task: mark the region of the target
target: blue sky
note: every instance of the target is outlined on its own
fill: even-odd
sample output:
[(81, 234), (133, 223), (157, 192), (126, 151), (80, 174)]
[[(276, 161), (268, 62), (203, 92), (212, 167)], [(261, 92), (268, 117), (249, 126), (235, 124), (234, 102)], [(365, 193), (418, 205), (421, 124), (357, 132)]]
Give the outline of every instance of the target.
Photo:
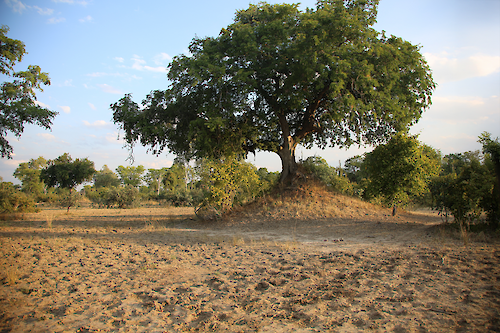
[[(138, 103), (152, 90), (167, 88), (166, 67), (173, 56), (186, 52), (192, 37), (216, 36), (222, 28), (232, 23), (236, 10), (248, 8), (249, 0), (206, 1), (202, 0), (182, 1), (164, 0), (122, 1), (68, 0), (0, 0), (0, 24), (10, 26), (9, 37), (24, 41), (28, 53), (16, 70), (26, 69), (28, 65), (38, 65), (49, 74), (52, 84), (37, 94), (39, 103), (59, 112), (50, 132), (29, 124), (18, 141), (12, 134), (8, 138), (16, 153), (12, 160), (0, 159), (0, 175), (6, 181), (19, 182), (11, 175), (19, 164), (41, 156), (51, 160), (66, 152), (74, 158), (86, 157), (95, 162), (96, 170), (107, 164), (112, 170), (121, 165), (129, 165), (127, 151), (118, 139), (118, 128), (111, 122), (112, 114), (109, 105), (119, 100), (126, 93), (132, 93)], [(446, 154), (481, 149), (476, 139), (484, 130), (500, 137), (500, 0), (381, 0), (376, 28), (422, 46), (421, 50), (431, 67), (435, 79), (439, 85), (433, 96), (433, 105), (412, 129), (412, 133), (420, 133), (419, 139)], [(354, 147), (346, 151), (334, 148), (308, 150), (298, 147), (297, 158), (318, 154), (335, 166), (352, 156), (373, 149)], [(134, 165), (142, 164), (147, 168), (159, 168), (171, 165), (175, 156), (166, 152), (158, 157), (146, 153), (146, 149), (136, 147)], [(255, 157), (251, 154), (249, 160), (258, 166), (278, 171), (282, 168), (277, 154), (259, 153)], [(316, 0), (301, 1), (301, 8), (315, 7)], [(278, 4), (283, 1), (267, 1)]]

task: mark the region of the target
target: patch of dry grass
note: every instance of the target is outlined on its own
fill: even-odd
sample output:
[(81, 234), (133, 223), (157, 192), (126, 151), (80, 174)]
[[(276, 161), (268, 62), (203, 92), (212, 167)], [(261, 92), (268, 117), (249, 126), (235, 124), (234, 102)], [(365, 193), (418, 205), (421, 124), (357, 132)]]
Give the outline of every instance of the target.
[(355, 219), (369, 215), (384, 216), (388, 214), (388, 210), (379, 206), (364, 201), (358, 198), (351, 197), (334, 192), (321, 183), (316, 181), (311, 181), (294, 188), (285, 190), (282, 193), (276, 192), (258, 199), (252, 203), (236, 209), (229, 217), (235, 217), (240, 216), (252, 218), (268, 218), (280, 220), (297, 219), (301, 220), (308, 219), (343, 218), (351, 218)]

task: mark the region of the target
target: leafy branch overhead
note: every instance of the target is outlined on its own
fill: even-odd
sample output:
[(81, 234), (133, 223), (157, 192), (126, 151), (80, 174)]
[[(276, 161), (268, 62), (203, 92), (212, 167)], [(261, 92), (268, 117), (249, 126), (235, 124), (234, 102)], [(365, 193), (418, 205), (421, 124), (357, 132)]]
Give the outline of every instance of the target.
[(176, 154), (188, 157), (218, 157), (260, 151), (270, 151), (278, 154), (282, 162), (282, 181), (294, 176), (297, 170), (295, 150), (299, 143), (307, 147), (314, 145), (348, 147), (353, 144), (376, 144), (386, 142), (394, 133), (407, 130), (409, 126), (417, 122), (424, 110), (430, 106), (432, 92), (435, 88), (430, 69), (416, 46), (400, 38), (377, 32), (371, 27), (376, 21), (378, 0), (353, 1), (332, 0), (318, 2), (316, 9), (298, 10), (298, 5), (259, 3), (237, 13), (233, 24), (221, 30), (219, 36), (193, 40), (189, 47), (190, 55), (179, 55), (170, 63), (168, 77), (171, 82), (168, 90), (154, 90), (138, 105), (129, 93), (111, 106), (114, 122), (119, 125), (130, 148), (137, 143), (148, 147), (156, 155), (167, 149)]
[(9, 132), (18, 137), (23, 133), (25, 124), (34, 124), (45, 129), (50, 129), (52, 125), (52, 121), (58, 113), (47, 109), (37, 104), (36, 101), (35, 89), (43, 91), (42, 85), (50, 85), (50, 80), (47, 73), (41, 71), (39, 66), (29, 66), (27, 71), (14, 72), (14, 66), (21, 61), (25, 53), (25, 45), (21, 41), (9, 38), (5, 35), (9, 30), (7, 26), (0, 27), (0, 73), (15, 78), (12, 82), (3, 82), (0, 88), (0, 153), (2, 157), (12, 158), (13, 149), (6, 138)]

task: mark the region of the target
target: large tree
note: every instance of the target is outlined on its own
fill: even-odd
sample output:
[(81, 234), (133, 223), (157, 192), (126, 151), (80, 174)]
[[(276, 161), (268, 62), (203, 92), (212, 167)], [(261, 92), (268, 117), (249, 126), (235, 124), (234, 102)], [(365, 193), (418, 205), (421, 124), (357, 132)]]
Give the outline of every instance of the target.
[(296, 4), (271, 5), (263, 2), (237, 12), (234, 23), (223, 29), (217, 37), (194, 38), (189, 48), (190, 54), (175, 57), (169, 66), (168, 78), (172, 82), (166, 91), (152, 91), (139, 106), (129, 93), (111, 106), (114, 121), (124, 132), (125, 139), (132, 149), (137, 141), (158, 155), (165, 149), (182, 156), (197, 157), (245, 154), (259, 150), (275, 152), (280, 156), (282, 164), (281, 180), (285, 181), (297, 173), (295, 150), (298, 144), (309, 147), (315, 144), (321, 147), (332, 146), (347, 147), (353, 144), (376, 144), (386, 142), (395, 132), (403, 131), (416, 122), (431, 102), (430, 98), (435, 86), (430, 70), (417, 46), (395, 36), (388, 36), (371, 28), (376, 21), (378, 0), (319, 0), (316, 8), (300, 12)]
[(0, 74), (16, 78), (11, 82), (3, 82), (0, 88), (0, 154), (2, 158), (12, 158), (13, 149), (6, 138), (9, 131), (19, 138), (24, 130), (25, 124), (35, 124), (45, 129), (50, 129), (52, 124), (52, 120), (58, 113), (41, 106), (36, 103), (35, 88), (43, 92), (42, 85), (50, 85), (50, 80), (47, 73), (41, 71), (39, 66), (29, 66), (27, 71), (14, 72), (14, 66), (21, 61), (26, 52), (24, 43), (19, 40), (9, 38), (5, 35), (9, 30), (7, 26), (0, 27)]

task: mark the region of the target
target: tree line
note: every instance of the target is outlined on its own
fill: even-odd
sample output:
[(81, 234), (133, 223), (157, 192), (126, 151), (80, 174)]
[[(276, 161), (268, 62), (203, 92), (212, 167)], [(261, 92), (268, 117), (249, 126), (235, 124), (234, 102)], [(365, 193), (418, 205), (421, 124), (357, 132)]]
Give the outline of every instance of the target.
[[(43, 157), (20, 163), (13, 175), (20, 181), (21, 185), (5, 182), (0, 182), (0, 212), (4, 213), (36, 211), (37, 204), (59, 205), (68, 208), (87, 200), (95, 207), (116, 208), (129, 208), (138, 207), (142, 203), (152, 200), (164, 205), (183, 206), (195, 206), (203, 202), (208, 203), (221, 212), (226, 212), (235, 204), (241, 204), (249, 201), (273, 187), (280, 174), (276, 172), (269, 172), (264, 168), (257, 169), (254, 165), (236, 158), (226, 158), (222, 160), (214, 160), (202, 159), (196, 162), (194, 166), (180, 159), (176, 159), (171, 167), (158, 169), (147, 169), (143, 166), (119, 166), (113, 171), (106, 164), (99, 170), (95, 170), (94, 163), (86, 158), (73, 159), (66, 153), (53, 160), (47, 160)], [(76, 186), (85, 184), (80, 191), (75, 191)]]
[[(142, 166), (118, 166), (114, 172), (105, 165), (98, 172), (94, 168), (94, 163), (86, 159), (73, 159), (66, 153), (54, 160), (47, 160), (42, 157), (19, 164), (13, 175), (23, 183), (19, 186), (4, 182), (0, 183), (0, 196), (2, 212), (29, 211), (35, 209), (35, 203), (59, 204), (69, 208), (85, 198), (95, 207), (118, 208), (138, 207), (143, 202), (153, 200), (164, 205), (197, 207), (212, 216), (227, 213), (235, 206), (250, 202), (274, 189), (282, 189), (278, 172), (270, 172), (264, 168), (258, 169), (253, 165), (236, 156), (213, 159), (204, 158), (197, 160), (193, 166), (178, 157), (170, 168), (147, 169)], [(479, 138), (483, 150), (449, 154), (442, 157), (441, 152), (420, 142), (417, 137), (399, 133), (387, 143), (378, 146), (371, 152), (348, 159), (342, 167), (331, 167), (323, 157), (312, 156), (300, 161), (299, 165), (305, 179), (315, 179), (326, 185), (330, 190), (355, 197), (393, 209), (393, 215), (397, 214), (397, 209), (412, 206), (422, 206), (437, 209), (447, 223), (453, 217), (454, 222), (469, 227), (478, 222), (486, 222), (493, 228), (498, 228), (500, 215), (500, 187), (499, 182), (500, 158), (500, 143), (498, 138), (492, 139), (490, 133), (483, 133)], [(74, 187), (88, 181), (80, 192), (74, 193)]]

